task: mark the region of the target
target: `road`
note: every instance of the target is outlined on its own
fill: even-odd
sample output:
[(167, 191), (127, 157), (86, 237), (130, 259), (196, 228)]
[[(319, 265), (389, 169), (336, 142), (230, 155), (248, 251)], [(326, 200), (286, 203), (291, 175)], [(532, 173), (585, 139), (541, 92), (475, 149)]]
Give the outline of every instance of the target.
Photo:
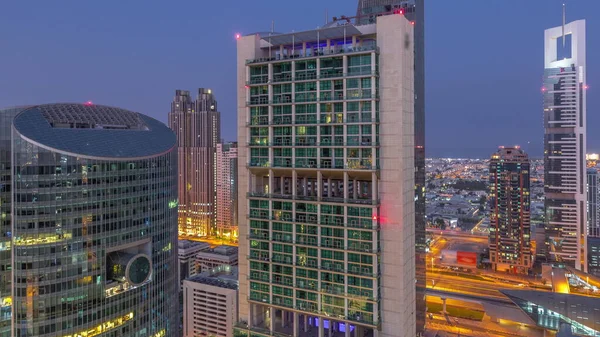
[(522, 289), (519, 286), (511, 284), (499, 284), (492, 281), (472, 279), (472, 278), (461, 277), (460, 274), (456, 276), (444, 274), (437, 271), (432, 271), (429, 269), (427, 273), (427, 288), (436, 290), (466, 294), (505, 299), (506, 297), (498, 291), (501, 289)]
[(211, 248), (221, 245), (237, 246), (237, 243), (231, 242), (230, 240), (226, 240), (214, 238), (201, 237), (193, 236), (184, 236), (180, 235), (178, 240), (187, 240), (192, 241), (205, 242), (210, 244)]
[(432, 318), (428, 317), (426, 325), (427, 330), (434, 330), (446, 333), (439, 336), (461, 336), (465, 337), (469, 336), (474, 337), (500, 336), (505, 337), (515, 337), (519, 336), (536, 337), (542, 337), (544, 332), (540, 329), (536, 329), (523, 326), (519, 324), (502, 323), (502, 324), (492, 322), (487, 320), (481, 321), (475, 321), (464, 319), (451, 318), (441, 315), (433, 315)]

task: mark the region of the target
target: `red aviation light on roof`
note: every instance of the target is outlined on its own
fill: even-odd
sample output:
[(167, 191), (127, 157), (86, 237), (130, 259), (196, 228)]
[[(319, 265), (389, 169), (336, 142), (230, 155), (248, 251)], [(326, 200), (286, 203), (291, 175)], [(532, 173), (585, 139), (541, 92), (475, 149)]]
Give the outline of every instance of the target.
[(589, 89), (589, 87), (587, 84), (583, 86), (584, 91), (585, 90)]
[(542, 92), (546, 92), (547, 89), (544, 87), (542, 87), (541, 90)]
[(93, 103), (92, 101), (86, 101), (88, 102), (84, 103), (86, 106), (90, 106), (94, 104)]
[(235, 35), (236, 40), (239, 40), (241, 38), (241, 34), (237, 33)]
[(378, 219), (377, 215), (373, 215), (372, 218), (372, 220), (376, 221)]

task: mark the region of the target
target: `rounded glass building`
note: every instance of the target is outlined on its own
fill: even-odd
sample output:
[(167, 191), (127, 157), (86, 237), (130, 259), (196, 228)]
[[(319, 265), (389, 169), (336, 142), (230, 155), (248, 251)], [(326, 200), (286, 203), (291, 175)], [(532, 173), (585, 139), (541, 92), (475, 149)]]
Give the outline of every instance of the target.
[[(4, 324), (4, 331), (12, 330), (12, 336), (144, 336), (148, 337), (177, 336), (179, 328), (178, 296), (177, 271), (177, 157), (175, 136), (169, 128), (155, 119), (123, 109), (93, 104), (48, 104), (0, 111), (0, 153), (9, 155), (0, 156), (0, 168), (11, 168), (9, 187), (12, 218), (10, 228), (2, 226), (4, 243), (11, 246), (10, 276), (12, 280), (10, 299), (12, 305), (10, 325)], [(10, 142), (1, 142), (10, 124)]]

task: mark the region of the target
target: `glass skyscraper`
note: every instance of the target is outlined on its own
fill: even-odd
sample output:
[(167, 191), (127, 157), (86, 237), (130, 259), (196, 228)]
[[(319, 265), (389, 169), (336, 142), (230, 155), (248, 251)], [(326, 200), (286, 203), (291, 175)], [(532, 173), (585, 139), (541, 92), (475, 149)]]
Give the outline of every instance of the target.
[(258, 34), (240, 37), (238, 41), (238, 125), (239, 165), (240, 294), (238, 336), (323, 335), (330, 332), (353, 336), (416, 336), (415, 253), (415, 143), (414, 24), (402, 13), (387, 13), (376, 18), (376, 22), (363, 24), (344, 17), (318, 29), (287, 34)]
[[(88, 103), (84, 104), (47, 104), (15, 109), (0, 110), (0, 166), (2, 173), (2, 298), (4, 304), (12, 304), (12, 311), (2, 311), (2, 336), (148, 336), (157, 337), (177, 335), (179, 330), (178, 304), (167, 299), (177, 297), (177, 166), (175, 135), (160, 122), (135, 112)], [(12, 220), (9, 227), (6, 220), (11, 214)]]
[(587, 270), (587, 258), (585, 241), (587, 220), (586, 203), (586, 74), (585, 20), (580, 20), (545, 30), (545, 63), (543, 92), (544, 96), (544, 106), (545, 148), (544, 154), (545, 212), (547, 243), (547, 250), (551, 260), (561, 262), (580, 270)]

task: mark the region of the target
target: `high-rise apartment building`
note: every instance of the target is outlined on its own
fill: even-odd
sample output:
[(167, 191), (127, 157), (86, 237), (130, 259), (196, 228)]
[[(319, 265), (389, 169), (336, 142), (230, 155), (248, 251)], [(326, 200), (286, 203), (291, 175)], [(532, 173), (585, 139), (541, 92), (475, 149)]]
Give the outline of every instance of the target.
[(2, 233), (1, 247), (2, 279), (1, 285), (2, 309), (0, 336), (177, 336), (179, 329), (178, 304), (164, 299), (177, 297), (177, 234), (176, 230), (177, 166), (174, 134), (159, 121), (135, 112), (99, 105), (67, 104), (47, 104), (0, 111), (0, 146)]
[(587, 257), (585, 240), (586, 230), (586, 134), (586, 75), (585, 20), (578, 20), (545, 31), (545, 62), (543, 94), (544, 100), (545, 149), (544, 153), (545, 179), (545, 212), (548, 253), (551, 260), (561, 262), (581, 270), (585, 270)]
[(237, 205), (238, 201), (237, 186), (238, 161), (237, 142), (221, 143), (217, 144), (216, 155), (217, 155), (216, 166), (216, 193), (217, 197), (216, 208), (216, 236), (231, 240), (237, 240), (238, 236), (237, 221)]
[(392, 13), (401, 13), (414, 24), (415, 68), (415, 111), (414, 120), (415, 130), (414, 134), (415, 140), (415, 264), (417, 279), (417, 309), (416, 313), (417, 325), (417, 335), (424, 333), (425, 325), (425, 314), (427, 310), (425, 301), (426, 279), (426, 263), (425, 218), (425, 0), (358, 0), (357, 19), (361, 24), (375, 23), (377, 16)]
[(587, 203), (586, 207), (587, 211), (587, 218), (586, 235), (593, 237), (600, 237), (599, 208), (598, 199), (600, 191), (598, 188), (599, 177), (599, 173), (597, 168), (588, 168), (586, 173), (587, 185), (586, 193), (587, 195)]
[(169, 126), (177, 135), (179, 172), (179, 215), (178, 222), (180, 235), (206, 236), (214, 234), (215, 228), (216, 178), (216, 146), (220, 139), (220, 114), (217, 107), (217, 102), (211, 89), (199, 88), (196, 101), (192, 99), (189, 91), (177, 90), (169, 114)]
[(287, 34), (256, 34), (238, 38), (238, 125), (239, 165), (240, 295), (238, 336), (284, 334), (298, 336), (325, 335), (325, 331), (351, 336), (416, 336), (415, 260), (414, 83), (414, 26), (403, 14), (377, 16), (375, 24), (352, 23), (352, 18), (343, 18), (318, 29)]
[(532, 255), (530, 243), (531, 236), (530, 221), (530, 163), (528, 155), (518, 147), (502, 147), (491, 156), (489, 167), (489, 194), (490, 216), (489, 250), (492, 267), (495, 271), (526, 274), (532, 268)]

